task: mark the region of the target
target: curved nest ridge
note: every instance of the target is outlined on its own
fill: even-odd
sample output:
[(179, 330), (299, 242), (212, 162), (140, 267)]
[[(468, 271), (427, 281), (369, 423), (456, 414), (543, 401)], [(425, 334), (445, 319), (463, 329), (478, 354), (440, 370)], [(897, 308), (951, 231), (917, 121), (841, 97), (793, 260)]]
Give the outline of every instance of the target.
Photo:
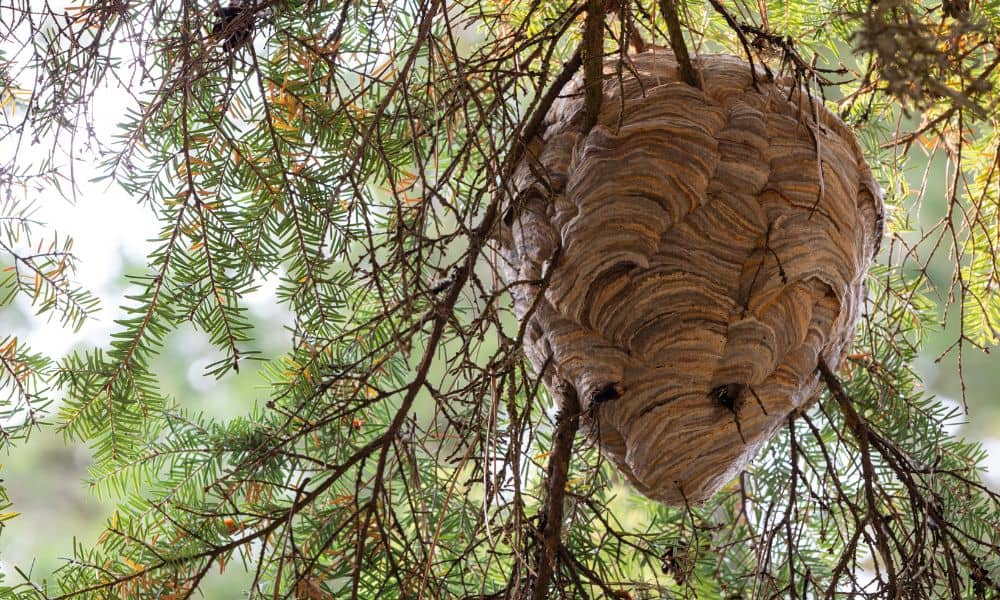
[(683, 84), (672, 54), (656, 49), (605, 65), (602, 108), (594, 128), (581, 132), (584, 111), (580, 80), (570, 82), (548, 114), (543, 132), (531, 145), (512, 180), (500, 240), (502, 274), (510, 287), (517, 316), (526, 322), (524, 352), (550, 390), (563, 383), (573, 385), (583, 410), (583, 424), (606, 455), (642, 494), (674, 505), (704, 501), (737, 475), (781, 426), (819, 394), (818, 360), (837, 368), (849, 346), (866, 296), (865, 275), (880, 244), (883, 215), (879, 191), (851, 129), (800, 88), (751, 77), (750, 65), (733, 56), (707, 55), (694, 59), (703, 89)]

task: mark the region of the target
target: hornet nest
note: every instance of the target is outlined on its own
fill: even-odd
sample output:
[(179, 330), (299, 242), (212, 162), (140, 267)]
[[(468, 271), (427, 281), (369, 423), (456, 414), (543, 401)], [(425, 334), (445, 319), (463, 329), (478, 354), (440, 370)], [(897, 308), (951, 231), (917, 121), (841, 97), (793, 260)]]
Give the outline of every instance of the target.
[(800, 87), (752, 77), (750, 65), (733, 56), (709, 55), (693, 58), (703, 89), (682, 82), (672, 53), (654, 49), (604, 66), (602, 107), (595, 126), (583, 132), (584, 101), (579, 78), (568, 85), (546, 116), (543, 131), (530, 145), (509, 186), (500, 236), (500, 265), (520, 319), (527, 319), (523, 349), (550, 391), (565, 383), (574, 387), (583, 411), (583, 423), (603, 452), (642, 494), (672, 504), (701, 502), (738, 474), (791, 415), (803, 410), (819, 394), (818, 360), (836, 368), (850, 345), (866, 294), (865, 275), (880, 244), (883, 216), (880, 193), (851, 130)]

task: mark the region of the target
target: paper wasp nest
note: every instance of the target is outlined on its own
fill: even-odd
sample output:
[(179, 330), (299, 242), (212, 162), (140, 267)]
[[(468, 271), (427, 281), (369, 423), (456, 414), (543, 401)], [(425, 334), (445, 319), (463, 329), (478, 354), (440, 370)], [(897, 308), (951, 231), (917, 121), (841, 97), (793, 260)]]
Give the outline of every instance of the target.
[(563, 382), (574, 387), (583, 410), (583, 426), (596, 438), (602, 450), (643, 494), (671, 504), (703, 501), (739, 473), (773, 434), (821, 391), (817, 363), (821, 356), (835, 369), (848, 348), (865, 299), (865, 274), (880, 243), (883, 211), (879, 192), (852, 132), (817, 99), (759, 76), (756, 90), (748, 64), (733, 56), (704, 56), (694, 60), (704, 89), (681, 83), (672, 54), (657, 50), (633, 56), (619, 71), (616, 63), (606, 64), (602, 107), (596, 127), (581, 132), (583, 101), (579, 80), (570, 84), (547, 115), (545, 127), (518, 167), (504, 211), (499, 259), (520, 319), (526, 319), (525, 353), (551, 390)]

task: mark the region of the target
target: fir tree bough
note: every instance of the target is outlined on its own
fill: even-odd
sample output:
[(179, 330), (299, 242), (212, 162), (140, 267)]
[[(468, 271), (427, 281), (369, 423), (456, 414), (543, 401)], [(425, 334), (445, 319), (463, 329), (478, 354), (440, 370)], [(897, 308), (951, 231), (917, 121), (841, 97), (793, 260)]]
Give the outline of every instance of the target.
[[(951, 353), (995, 345), (1000, 327), (1000, 139), (996, 119), (1000, 6), (995, 2), (822, 1), (736, 2), (409, 0), (244, 0), (222, 8), (216, 1), (134, 2), (103, 0), (64, 8), (53, 1), (3, 0), (0, 4), (0, 188), (0, 301), (25, 296), (37, 309), (78, 327), (98, 306), (74, 281), (70, 242), (32, 220), (30, 206), (44, 193), (77, 194), (72, 172), (62, 169), (64, 154), (83, 151), (162, 223), (144, 271), (132, 273), (116, 331), (104, 346), (51, 358), (0, 332), (1, 438), (13, 457), (33, 429), (48, 425), (93, 448), (92, 485), (120, 502), (99, 539), (75, 541), (74, 554), (52, 579), (8, 578), (0, 590), (4, 598), (193, 598), (212, 569), (246, 567), (249, 598), (810, 597), (988, 598), (1000, 592), (1000, 496), (980, 482), (981, 449), (943, 432), (953, 415), (922, 392), (910, 366), (926, 329), (937, 326), (939, 310), (954, 307), (962, 324)], [(602, 57), (627, 67), (629, 54), (651, 45), (738, 56), (776, 78), (790, 78), (853, 127), (884, 191), (888, 231), (869, 281), (865, 313), (845, 368), (816, 364), (826, 390), (810, 410), (791, 417), (750, 467), (703, 504), (667, 507), (634, 495), (577, 429), (574, 390), (565, 388), (562, 414), (523, 357), (525, 326), (514, 318), (510, 293), (492, 267), (512, 175), (567, 81)], [(208, 373), (220, 377), (264, 377), (267, 387), (240, 418), (218, 422), (184, 410), (165, 394), (152, 365), (170, 332), (191, 322), (220, 354)], [(268, 277), (280, 277), (278, 299), (292, 314), (290, 345), (281, 357), (254, 355), (255, 331), (242, 299)], [(944, 198), (909, 189), (903, 176), (911, 154), (923, 148), (946, 156), (950, 171)], [(116, 132), (93, 130), (95, 91), (109, 86), (127, 96), (129, 108)], [(929, 271), (943, 263), (953, 275), (934, 296)], [(945, 215), (930, 226), (916, 221), (921, 206)], [(0, 524), (15, 516), (0, 493)], [(33, 160), (28, 147), (48, 148), (46, 160)]]

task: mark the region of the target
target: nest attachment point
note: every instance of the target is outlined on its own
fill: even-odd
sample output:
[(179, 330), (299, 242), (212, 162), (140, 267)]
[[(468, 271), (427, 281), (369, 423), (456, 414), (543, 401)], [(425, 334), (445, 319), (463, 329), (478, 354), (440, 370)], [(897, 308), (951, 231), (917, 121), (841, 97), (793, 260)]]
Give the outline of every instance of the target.
[(583, 423), (603, 452), (643, 494), (670, 504), (700, 503), (737, 475), (792, 414), (803, 409), (819, 392), (818, 360), (836, 367), (849, 347), (864, 302), (866, 272), (880, 243), (883, 216), (880, 194), (851, 130), (804, 90), (758, 77), (756, 87), (748, 64), (733, 56), (707, 55), (693, 59), (703, 89), (683, 84), (672, 54), (656, 49), (605, 65), (602, 108), (595, 127), (581, 132), (584, 108), (579, 79), (570, 83), (547, 115), (544, 131), (531, 145), (510, 183), (500, 238), (501, 270), (510, 287), (518, 317), (526, 320), (524, 352), (551, 391), (572, 384), (583, 409)]

